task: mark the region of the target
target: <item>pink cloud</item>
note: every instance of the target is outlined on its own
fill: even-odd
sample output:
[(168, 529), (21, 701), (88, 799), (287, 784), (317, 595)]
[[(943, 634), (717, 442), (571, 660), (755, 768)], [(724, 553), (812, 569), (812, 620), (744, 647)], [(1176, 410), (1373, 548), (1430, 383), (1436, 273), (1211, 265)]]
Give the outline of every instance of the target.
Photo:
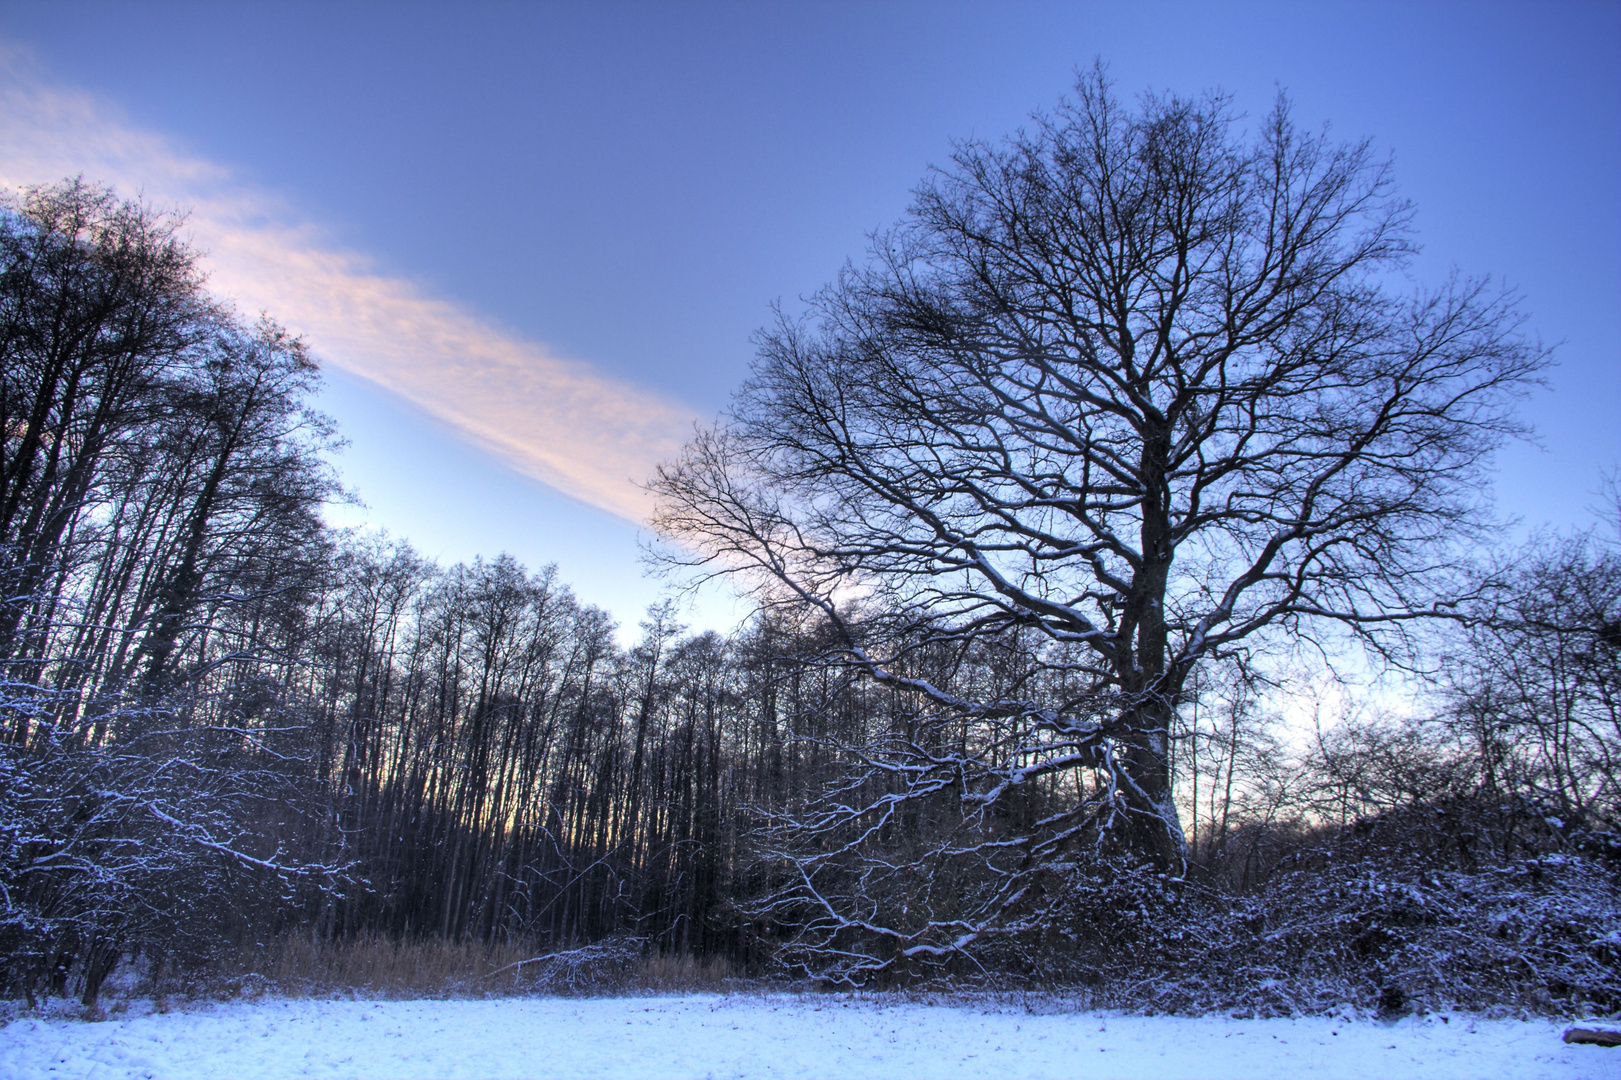
[(556, 356), (543, 345), (503, 330), (462, 305), (430, 295), (414, 282), (376, 272), (364, 254), (342, 249), (284, 199), (233, 176), (229, 169), (189, 154), (163, 135), (134, 127), (115, 106), (84, 91), (50, 84), (25, 54), (0, 47), (0, 184), (12, 189), (80, 174), (157, 205), (184, 208), (191, 237), (204, 253), (211, 286), (248, 312), (266, 311), (303, 336), (323, 361), (388, 389), (526, 475), (639, 524), (649, 505), (637, 484), (680, 447), (694, 420), (692, 410), (642, 387), (606, 377), (586, 363)]

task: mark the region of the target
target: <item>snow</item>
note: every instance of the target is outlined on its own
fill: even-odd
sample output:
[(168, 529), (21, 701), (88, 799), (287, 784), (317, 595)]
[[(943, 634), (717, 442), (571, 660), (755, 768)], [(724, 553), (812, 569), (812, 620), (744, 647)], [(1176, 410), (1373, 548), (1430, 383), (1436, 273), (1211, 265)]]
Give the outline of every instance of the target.
[(0, 1078), (186, 1078), (645, 1077), (871, 1078), (1038, 1077), (1376, 1077), (1380, 1080), (1510, 1077), (1531, 1079), (1621, 1077), (1621, 1050), (1563, 1044), (1561, 1023), (1454, 1017), (1409, 1018), (1393, 1023), (1327, 1017), (1253, 1020), (1134, 1016), (1035, 1009), (993, 1004), (949, 1005), (831, 996), (743, 996), (409, 1001), (258, 1000), (92, 1022), (24, 1017), (0, 1029)]

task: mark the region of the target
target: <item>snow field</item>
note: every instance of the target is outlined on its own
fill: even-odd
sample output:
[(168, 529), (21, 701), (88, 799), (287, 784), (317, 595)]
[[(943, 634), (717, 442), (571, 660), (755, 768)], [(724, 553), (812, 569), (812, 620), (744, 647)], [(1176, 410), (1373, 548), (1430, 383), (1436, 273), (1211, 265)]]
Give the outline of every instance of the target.
[(381, 1002), (298, 1000), (240, 1002), (93, 1023), (25, 1018), (0, 1028), (0, 1078), (72, 1077), (76, 1080), (335, 1077), (360, 1078), (687, 1078), (712, 1077), (925, 1080), (932, 1078), (1140, 1078), (1341, 1077), (1362, 1080), (1621, 1077), (1621, 1050), (1565, 1045), (1560, 1038), (1564, 1025), (1547, 1021), (1411, 1018), (1393, 1024), (1326, 1018), (1246, 1020), (1033, 1012), (993, 1006), (947, 1006), (814, 996), (714, 997)]

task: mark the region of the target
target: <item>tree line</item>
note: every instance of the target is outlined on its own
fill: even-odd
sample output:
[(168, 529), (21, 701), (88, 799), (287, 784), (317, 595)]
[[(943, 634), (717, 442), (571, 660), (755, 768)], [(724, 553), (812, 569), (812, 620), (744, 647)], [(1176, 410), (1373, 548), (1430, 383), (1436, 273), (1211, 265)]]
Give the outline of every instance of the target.
[(764, 626), (733, 639), (684, 633), (670, 604), (651, 611), (639, 645), (621, 649), (608, 614), (578, 602), (550, 567), (533, 575), (507, 557), (442, 569), (400, 543), (327, 529), (321, 506), (343, 495), (327, 459), (336, 442), (332, 422), (311, 408), (319, 373), (305, 346), (268, 318), (249, 321), (211, 297), (178, 220), (77, 179), (32, 190), (0, 207), (0, 423), (4, 432), (0, 500), (0, 782), (1, 951), (6, 992), (32, 995), (76, 984), (89, 1001), (118, 960), (139, 953), (155, 964), (197, 964), (230, 943), (303, 927), (333, 939), (366, 934), (570, 945), (628, 933), (678, 953), (749, 953), (737, 907), (746, 809), (784, 798), (817, 757), (794, 740), (823, 721), (833, 689), (824, 681), (786, 676)]
[[(1133, 110), (1096, 73), (1029, 132), (1000, 144), (969, 143), (920, 189), (911, 214), (808, 308), (763, 334), (755, 370), (730, 413), (653, 479), (668, 564), (739, 581), (758, 609), (732, 636), (687, 633), (672, 602), (654, 607), (627, 649), (608, 614), (577, 601), (554, 567), (532, 573), (507, 556), (441, 568), (397, 540), (328, 529), (320, 510), (343, 492), (329, 461), (337, 433), (312, 406), (319, 371), (304, 345), (268, 318), (247, 320), (211, 296), (178, 220), (79, 179), (33, 189), (0, 205), (0, 871), (3, 992), (95, 995), (120, 960), (181, 968), (267, 935), (514, 942), (555, 950), (609, 938), (855, 985), (968, 974), (1158, 988), (1133, 1001), (1174, 1008), (1288, 983), (1290, 1008), (1474, 987), (1501, 996), (1498, 929), (1513, 924), (1542, 994), (1598, 1002), (1621, 959), (1614, 874), (1621, 795), (1621, 554), (1592, 533), (1486, 554), (1478, 504), (1489, 447), (1518, 428), (1512, 404), (1547, 361), (1508, 297), (1464, 279), (1415, 295), (1391, 284), (1412, 253), (1408, 210), (1367, 148), (1298, 133), (1284, 104), (1245, 138), (1224, 99), (1149, 99)], [(1399, 703), (1305, 721), (1312, 684), (1346, 657), (1402, 677)]]

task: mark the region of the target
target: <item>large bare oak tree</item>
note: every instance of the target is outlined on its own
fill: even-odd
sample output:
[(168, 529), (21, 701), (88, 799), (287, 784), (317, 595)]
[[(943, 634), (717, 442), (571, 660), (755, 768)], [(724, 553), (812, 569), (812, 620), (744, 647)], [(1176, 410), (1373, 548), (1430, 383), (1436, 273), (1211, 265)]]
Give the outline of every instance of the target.
[[(907, 794), (952, 790), (976, 814), (1018, 786), (1059, 774), (1079, 776), (1068, 805), (1010, 840), (1027, 866), (1092, 838), (1176, 872), (1185, 853), (1167, 760), (1173, 720), (1193, 671), (1269, 633), (1310, 636), (1337, 625), (1375, 643), (1405, 620), (1449, 610), (1446, 564), (1478, 524), (1482, 458), (1515, 427), (1510, 406), (1545, 363), (1545, 351), (1523, 335), (1512, 297), (1458, 276), (1436, 290), (1416, 288), (1402, 272), (1413, 252), (1409, 210), (1370, 148), (1299, 130), (1283, 100), (1262, 122), (1244, 125), (1221, 96), (1121, 101), (1097, 73), (1080, 81), (1075, 98), (1002, 143), (966, 142), (921, 185), (907, 217), (811, 301), (809, 315), (762, 332), (757, 362), (728, 419), (699, 435), (654, 481), (672, 559), (747, 577), (766, 594), (810, 606), (837, 631), (837, 662), (912, 696), (932, 715), (1017, 733), (951, 749), (918, 741), (857, 755), (866, 769), (889, 769)], [(988, 699), (907, 673), (923, 644), (982, 642), (1014, 633), (1043, 637), (1069, 691)], [(842, 797), (805, 821), (873, 822), (903, 799), (892, 790), (866, 803)], [(1022, 892), (1015, 872), (987, 908), (934, 930), (975, 935)], [(836, 924), (838, 904), (812, 888), (815, 867), (839, 846), (824, 836), (803, 866), (810, 903)], [(923, 931), (894, 932), (907, 948), (932, 950)]]

